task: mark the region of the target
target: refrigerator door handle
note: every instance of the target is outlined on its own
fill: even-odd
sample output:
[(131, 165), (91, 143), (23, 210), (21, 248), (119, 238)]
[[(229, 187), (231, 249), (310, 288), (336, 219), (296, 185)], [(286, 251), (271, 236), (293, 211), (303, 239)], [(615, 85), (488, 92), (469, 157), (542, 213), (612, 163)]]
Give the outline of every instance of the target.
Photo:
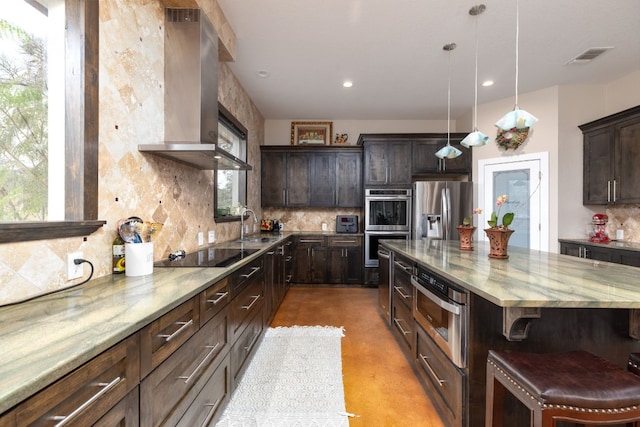
[(451, 206), (450, 205), (450, 194), (448, 188), (444, 188), (442, 191), (441, 204), (442, 202), (442, 226), (443, 230), (442, 237), (445, 240), (449, 240), (451, 215), (450, 210)]

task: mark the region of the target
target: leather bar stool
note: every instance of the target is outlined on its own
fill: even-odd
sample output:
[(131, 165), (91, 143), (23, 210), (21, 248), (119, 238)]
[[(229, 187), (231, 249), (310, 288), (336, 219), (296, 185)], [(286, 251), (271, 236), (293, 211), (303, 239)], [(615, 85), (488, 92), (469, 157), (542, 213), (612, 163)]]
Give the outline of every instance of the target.
[(640, 427), (640, 378), (606, 360), (585, 351), (577, 351), (549, 354), (540, 354), (489, 350), (487, 362), (486, 402), (486, 427), (501, 427), (505, 391), (509, 391), (531, 411), (531, 427), (544, 427), (555, 426), (557, 421), (593, 425), (626, 424), (630, 426)]
[(633, 373), (637, 375), (640, 375), (640, 353), (631, 353), (628, 358), (628, 370)]

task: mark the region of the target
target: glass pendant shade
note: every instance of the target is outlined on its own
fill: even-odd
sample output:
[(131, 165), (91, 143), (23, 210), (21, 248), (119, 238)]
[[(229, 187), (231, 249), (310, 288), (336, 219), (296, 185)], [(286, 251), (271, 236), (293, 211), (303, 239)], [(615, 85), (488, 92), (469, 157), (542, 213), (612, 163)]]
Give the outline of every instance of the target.
[(488, 136), (481, 132), (476, 129), (474, 132), (470, 133), (461, 141), (461, 145), (467, 148), (473, 147), (477, 147), (485, 145), (489, 143), (490, 139)]
[(509, 130), (514, 128), (521, 129), (531, 127), (539, 120), (537, 118), (526, 111), (522, 110), (516, 108), (503, 116), (502, 118), (495, 123), (495, 126), (503, 130)]
[(435, 153), (435, 156), (441, 159), (452, 159), (457, 157), (461, 155), (462, 154), (461, 150), (458, 149), (452, 146), (448, 143), (447, 144)]

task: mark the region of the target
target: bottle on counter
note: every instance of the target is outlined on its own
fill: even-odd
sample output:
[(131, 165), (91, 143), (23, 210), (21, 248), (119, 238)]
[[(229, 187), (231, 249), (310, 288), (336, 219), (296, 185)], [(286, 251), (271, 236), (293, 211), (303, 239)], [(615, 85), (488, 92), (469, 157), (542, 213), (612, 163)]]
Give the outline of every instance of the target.
[(112, 270), (113, 274), (121, 274), (125, 272), (125, 250), (124, 241), (118, 233), (112, 243)]

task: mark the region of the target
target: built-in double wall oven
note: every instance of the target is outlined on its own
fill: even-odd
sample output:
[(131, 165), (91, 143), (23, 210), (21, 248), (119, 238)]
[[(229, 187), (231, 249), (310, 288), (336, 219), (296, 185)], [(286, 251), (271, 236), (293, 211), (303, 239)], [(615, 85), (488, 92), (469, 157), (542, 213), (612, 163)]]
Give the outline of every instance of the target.
[(384, 239), (403, 240), (409, 240), (411, 235), (412, 197), (412, 189), (374, 189), (370, 188), (365, 190), (365, 219), (364, 223), (365, 241), (365, 267), (378, 267), (378, 249), (379, 241)]

